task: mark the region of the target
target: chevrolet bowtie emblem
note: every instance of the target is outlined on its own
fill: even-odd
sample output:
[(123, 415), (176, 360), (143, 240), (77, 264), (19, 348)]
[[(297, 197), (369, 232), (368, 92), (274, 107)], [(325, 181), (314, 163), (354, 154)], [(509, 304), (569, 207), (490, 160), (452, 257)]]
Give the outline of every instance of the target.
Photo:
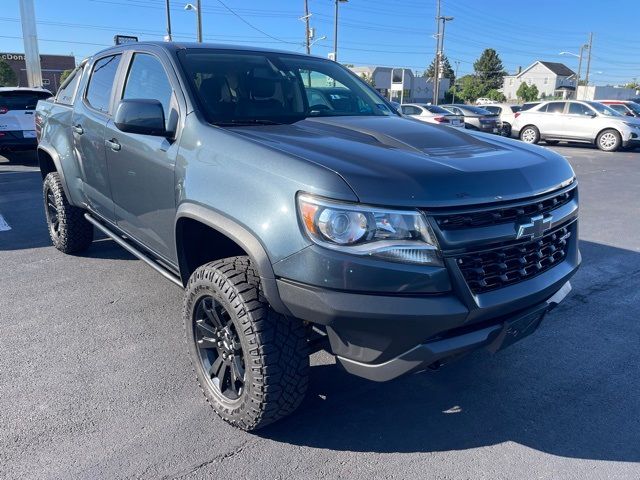
[(526, 238), (528, 237), (534, 240), (541, 238), (547, 230), (551, 227), (552, 221), (552, 216), (545, 217), (542, 215), (539, 215), (531, 218), (529, 222), (518, 224), (518, 226), (516, 239)]

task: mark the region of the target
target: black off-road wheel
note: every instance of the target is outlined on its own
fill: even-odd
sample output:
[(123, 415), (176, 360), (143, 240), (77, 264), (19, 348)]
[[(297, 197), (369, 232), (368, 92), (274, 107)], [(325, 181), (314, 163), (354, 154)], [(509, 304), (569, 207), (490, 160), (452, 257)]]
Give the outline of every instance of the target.
[(51, 172), (45, 177), (43, 185), (43, 193), (46, 219), (51, 240), (56, 249), (68, 254), (76, 253), (88, 248), (93, 240), (93, 227), (84, 217), (85, 210), (69, 204), (57, 172)]
[(233, 426), (249, 431), (259, 429), (292, 413), (302, 402), (308, 386), (309, 354), (306, 331), (302, 321), (278, 314), (271, 308), (261, 292), (259, 276), (247, 256), (223, 259), (203, 265), (192, 274), (185, 291), (183, 316), (187, 345), (198, 382), (206, 398), (217, 414)]

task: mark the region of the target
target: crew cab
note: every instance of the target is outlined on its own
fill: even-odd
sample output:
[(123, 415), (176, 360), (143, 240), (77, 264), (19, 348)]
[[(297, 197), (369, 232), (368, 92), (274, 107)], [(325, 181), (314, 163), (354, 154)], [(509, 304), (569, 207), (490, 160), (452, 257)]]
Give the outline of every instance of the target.
[(323, 349), (331, 352), (346, 371), (373, 381), (386, 381), (410, 373), (435, 368), (481, 347), (496, 352), (529, 335), (571, 289), (569, 280), (578, 268), (578, 185), (572, 168), (563, 157), (547, 149), (496, 136), (427, 124), (402, 117), (385, 99), (349, 70), (330, 60), (288, 52), (225, 45), (140, 42), (105, 49), (80, 64), (54, 98), (37, 103), (38, 158), (42, 174), (45, 217), (54, 247), (69, 254), (89, 248), (96, 228), (185, 291), (182, 315), (188, 349), (201, 390), (220, 417), (241, 429), (256, 430), (287, 415), (300, 405), (308, 385), (310, 353)]

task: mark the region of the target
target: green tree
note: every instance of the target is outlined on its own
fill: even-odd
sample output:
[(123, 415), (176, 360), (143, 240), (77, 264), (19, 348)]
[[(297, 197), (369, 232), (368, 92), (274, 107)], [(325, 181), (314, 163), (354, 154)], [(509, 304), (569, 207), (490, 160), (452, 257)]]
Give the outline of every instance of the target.
[(456, 87), (456, 97), (457, 97), (467, 102), (473, 102), (484, 94), (483, 86), (479, 80), (475, 75), (465, 75), (458, 80)]
[(489, 90), (501, 88), (503, 85), (503, 78), (506, 74), (501, 60), (495, 49), (485, 49), (474, 65), (475, 72), (478, 79), (483, 86), (484, 90), (483, 94), (486, 94)]
[(367, 72), (362, 72), (360, 76), (364, 82), (365, 82), (370, 85), (370, 86), (375, 87), (375, 82), (372, 76), (372, 75), (365, 73)]
[(637, 90), (640, 90), (640, 82), (639, 82), (634, 79), (633, 81), (626, 84), (625, 87), (626, 88)]
[(522, 82), (516, 92), (517, 97), (522, 100), (526, 102), (533, 101), (537, 100), (539, 96), (539, 91), (536, 85), (529, 85), (525, 82)]
[(7, 62), (3, 60), (0, 60), (0, 86), (17, 86), (18, 81), (15, 72), (11, 68)]
[(498, 102), (502, 102), (506, 101), (506, 96), (496, 89), (491, 89), (486, 93), (486, 97), (490, 99)]
[(70, 69), (66, 69), (68, 70), (65, 70), (61, 73), (59, 81), (60, 84), (63, 84), (64, 82), (69, 76), (72, 72), (74, 70)]
[[(442, 68), (441, 70), (443, 74), (441, 78), (446, 78), (450, 79), (450, 83), (452, 86), (455, 82), (455, 73), (447, 57), (443, 54), (442, 61)], [(423, 77), (428, 78), (434, 78), (435, 74), (435, 57), (426, 71), (423, 73)]]

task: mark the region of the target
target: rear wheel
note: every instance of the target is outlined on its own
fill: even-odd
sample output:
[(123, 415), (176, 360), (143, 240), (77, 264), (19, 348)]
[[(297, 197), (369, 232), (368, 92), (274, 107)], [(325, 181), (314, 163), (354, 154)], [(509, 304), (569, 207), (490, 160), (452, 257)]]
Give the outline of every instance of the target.
[(280, 315), (271, 308), (262, 294), (258, 275), (247, 257), (232, 257), (203, 265), (193, 273), (186, 288), (183, 315), (187, 345), (198, 382), (206, 398), (217, 414), (230, 424), (245, 430), (256, 430), (278, 420), (294, 411), (302, 401), (307, 390), (309, 359), (306, 330), (301, 320)]
[(538, 129), (534, 126), (525, 126), (520, 132), (520, 140), (526, 143), (533, 144), (537, 144), (540, 139), (540, 134)]
[(43, 193), (46, 219), (51, 240), (56, 249), (68, 254), (82, 251), (89, 247), (93, 240), (93, 227), (84, 217), (84, 210), (83, 210), (68, 203), (58, 172), (51, 172), (45, 177), (43, 185)]
[(621, 146), (622, 140), (619, 132), (615, 130), (611, 129), (607, 129), (599, 134), (596, 140), (596, 144), (600, 150), (608, 152), (612, 152), (618, 150)]

